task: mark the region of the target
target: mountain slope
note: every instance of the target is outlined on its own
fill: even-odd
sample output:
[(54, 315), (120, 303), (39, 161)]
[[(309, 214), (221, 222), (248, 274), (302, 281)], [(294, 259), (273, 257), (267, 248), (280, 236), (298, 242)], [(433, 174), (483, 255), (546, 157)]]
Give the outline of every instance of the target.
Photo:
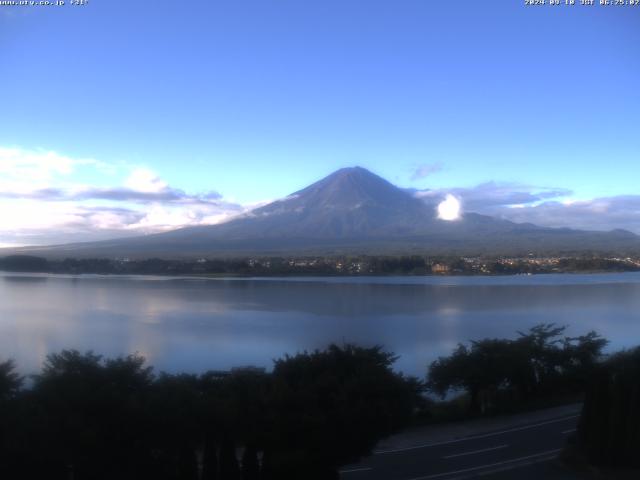
[(319, 181), (283, 199), (276, 201), (222, 224), (184, 228), (165, 233), (110, 241), (21, 249), (21, 252), (54, 257), (73, 256), (128, 257), (184, 257), (203, 256), (366, 253), (431, 253), (472, 254), (493, 253), (510, 254), (557, 251), (563, 252), (640, 250), (640, 237), (625, 231), (597, 232), (544, 228), (529, 224), (519, 224), (473, 213), (465, 214), (461, 220), (448, 222), (437, 219), (434, 208), (365, 169), (354, 167), (339, 170)]
[[(212, 233), (212, 238), (241, 239), (250, 237), (261, 238), (284, 238), (335, 239), (399, 236), (415, 233), (416, 225), (430, 225), (433, 221), (433, 212), (419, 200), (412, 197), (383, 179), (360, 167), (342, 169), (315, 183), (283, 199), (254, 210), (242, 217), (213, 228), (204, 227)], [(193, 229), (188, 228), (178, 234), (190, 234), (203, 228)]]

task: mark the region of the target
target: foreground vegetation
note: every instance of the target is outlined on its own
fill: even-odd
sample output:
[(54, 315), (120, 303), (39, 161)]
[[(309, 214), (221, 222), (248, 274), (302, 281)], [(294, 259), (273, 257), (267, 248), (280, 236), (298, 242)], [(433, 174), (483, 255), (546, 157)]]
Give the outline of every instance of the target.
[(593, 466), (598, 467), (594, 478), (637, 478), (640, 471), (640, 347), (608, 356), (602, 354), (607, 341), (593, 331), (577, 337), (564, 337), (565, 328), (549, 324), (542, 324), (534, 327), (514, 340), (486, 339), (459, 345), (450, 356), (441, 358), (430, 365), (427, 386), (430, 391), (444, 396), (453, 390), (462, 391), (463, 395), (445, 403), (449, 408), (431, 405), (431, 414), (436, 411), (442, 417), (451, 419), (452, 405), (466, 405), (467, 416), (518, 410), (532, 406), (545, 406), (577, 394), (585, 400), (576, 436), (565, 454), (567, 460), (581, 469), (585, 468), (593, 474)]
[(640, 469), (640, 347), (632, 350), (618, 353), (595, 368), (586, 394), (583, 412), (578, 429), (578, 446), (589, 464), (602, 467), (631, 468)]
[(244, 479), (337, 479), (337, 467), (367, 454), (380, 439), (407, 425), (413, 412), (421, 401), (418, 382), (390, 370), (395, 357), (379, 348), (331, 345), (327, 350), (301, 354), (277, 360), (271, 374), (250, 370), (233, 373), (210, 372), (199, 375), (155, 375), (140, 356), (106, 359), (93, 354), (65, 351), (48, 357), (41, 372), (32, 378), (33, 386), (25, 389), (11, 362), (0, 363), (0, 478), (41, 479)]
[[(465, 417), (515, 410), (551, 402), (560, 396), (587, 393), (579, 431), (579, 446), (593, 464), (638, 466), (640, 438), (640, 348), (602, 360), (607, 341), (593, 331), (578, 337), (565, 337), (565, 327), (542, 323), (512, 339), (486, 339), (459, 345), (450, 356), (439, 358), (430, 365), (425, 383), (392, 371), (395, 356), (379, 347), (365, 348), (352, 345), (330, 345), (326, 350), (301, 353), (276, 360), (271, 373), (249, 368), (230, 372), (210, 371), (199, 375), (155, 373), (140, 355), (107, 359), (89, 352), (65, 351), (48, 356), (40, 373), (27, 379), (19, 376), (12, 361), (0, 362), (0, 478), (41, 479), (77, 479), (241, 480), (338, 479), (337, 468), (369, 454), (379, 440), (418, 420), (437, 420), (445, 404), (465, 405)], [(429, 399), (425, 392), (447, 397), (442, 404)]]
[(432, 363), (429, 368), (427, 386), (430, 391), (443, 397), (453, 391), (464, 391), (469, 414), (474, 415), (518, 410), (518, 406), (551, 403), (558, 398), (567, 397), (584, 392), (592, 372), (608, 342), (593, 331), (577, 337), (563, 336), (566, 328), (550, 324), (539, 324), (514, 340), (504, 339), (486, 339), (472, 342), (468, 345), (460, 344), (450, 356), (440, 358)]

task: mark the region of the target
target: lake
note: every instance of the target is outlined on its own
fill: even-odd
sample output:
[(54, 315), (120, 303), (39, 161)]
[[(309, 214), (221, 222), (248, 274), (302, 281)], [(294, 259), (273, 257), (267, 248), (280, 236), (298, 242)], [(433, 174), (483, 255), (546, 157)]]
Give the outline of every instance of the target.
[(332, 342), (354, 342), (365, 346), (381, 344), (401, 356), (394, 368), (409, 374), (424, 375), (429, 362), (450, 352), (458, 342), (489, 337), (513, 337), (539, 322), (552, 322), (568, 326), (570, 335), (596, 330), (611, 341), (608, 351), (640, 344), (640, 273), (577, 275), (570, 274), (492, 277), (404, 277), (213, 279), (136, 276), (61, 275), (1, 273), (0, 278), (0, 359), (15, 358), (21, 373), (35, 373), (48, 353), (70, 348), (113, 356), (139, 352), (159, 370), (198, 372), (249, 365), (271, 367), (272, 359), (306, 349), (322, 348)]

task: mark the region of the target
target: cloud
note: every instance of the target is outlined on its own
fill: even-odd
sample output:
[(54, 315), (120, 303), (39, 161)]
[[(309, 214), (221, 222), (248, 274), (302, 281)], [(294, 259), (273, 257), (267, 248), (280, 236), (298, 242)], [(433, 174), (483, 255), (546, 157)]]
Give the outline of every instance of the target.
[(422, 164), (415, 168), (410, 177), (410, 180), (413, 181), (421, 179), (427, 177), (443, 170), (443, 165), (439, 163), (434, 163), (432, 164)]
[(45, 202), (37, 200), (14, 199), (0, 202), (0, 216), (3, 220), (0, 230), (0, 242), (5, 244), (34, 245), (91, 241), (161, 232), (186, 226), (213, 224), (223, 222), (245, 211), (244, 207), (231, 204), (197, 204), (189, 205), (153, 203), (142, 208), (133, 207), (129, 208), (110, 205), (97, 206), (65, 202)]
[(516, 208), (503, 209), (499, 214), (503, 218), (517, 222), (528, 222), (551, 227), (569, 227), (587, 230), (605, 230), (624, 229), (640, 234), (640, 195), (622, 195), (620, 196), (604, 197), (581, 201), (556, 202), (558, 201), (545, 202), (535, 205), (527, 205)]
[(48, 180), (57, 175), (67, 175), (72, 173), (77, 166), (91, 166), (105, 168), (107, 165), (94, 159), (74, 159), (49, 150), (30, 150), (14, 147), (0, 147), (0, 174), (5, 178), (24, 180), (28, 179), (30, 182)]
[(129, 189), (135, 191), (147, 193), (157, 193), (165, 191), (168, 189), (168, 184), (164, 181), (154, 172), (146, 168), (136, 168), (131, 173), (125, 182), (125, 186)]
[[(92, 159), (76, 159), (50, 151), (0, 147), (0, 243), (4, 245), (30, 245), (89, 241), (160, 232), (186, 226), (219, 223), (247, 211), (250, 207), (226, 200), (216, 191), (192, 194), (171, 186), (149, 168), (116, 166)], [(126, 174), (115, 186), (101, 187), (74, 182), (76, 172), (81, 168), (93, 169), (93, 174), (126, 170)]]
[(528, 204), (568, 196), (572, 194), (571, 190), (559, 188), (536, 188), (531, 186), (513, 183), (486, 182), (470, 188), (455, 188), (413, 191), (414, 195), (427, 201), (441, 201), (450, 193), (461, 199), (467, 210), (476, 211), (485, 210), (492, 207), (509, 206)]
[(0, 173), (3, 179), (0, 183), (0, 198), (45, 200), (50, 201), (71, 201), (104, 200), (119, 202), (135, 202), (139, 203), (170, 202), (189, 204), (200, 204), (219, 203), (222, 199), (222, 195), (214, 190), (200, 194), (190, 195), (179, 189), (172, 188), (154, 172), (147, 168), (134, 168), (124, 181), (124, 185), (104, 188), (76, 184), (66, 185), (65, 187), (51, 186), (58, 177), (71, 175), (77, 166), (89, 166), (104, 171), (113, 171), (114, 167), (99, 161), (90, 159), (77, 160), (49, 151), (31, 151), (14, 148), (0, 148)]
[(468, 188), (451, 188), (427, 190), (411, 190), (414, 195), (435, 208), (450, 195), (460, 198), (465, 211), (488, 215), (519, 223), (532, 223), (541, 226), (559, 228), (567, 227), (588, 230), (605, 230), (624, 229), (640, 234), (640, 195), (624, 195), (576, 201), (569, 198), (574, 194), (571, 190), (560, 188), (542, 188), (513, 183), (487, 182)]
[(72, 189), (52, 188), (45, 188), (33, 190), (28, 192), (22, 191), (0, 191), (0, 198), (23, 199), (31, 199), (51, 201), (73, 201), (96, 200), (106, 200), (118, 202), (131, 202), (142, 203), (167, 202), (187, 204), (219, 204), (222, 199), (222, 195), (214, 191), (202, 194), (188, 195), (183, 190), (168, 188), (157, 192), (140, 191), (122, 187), (104, 188), (81, 187)]

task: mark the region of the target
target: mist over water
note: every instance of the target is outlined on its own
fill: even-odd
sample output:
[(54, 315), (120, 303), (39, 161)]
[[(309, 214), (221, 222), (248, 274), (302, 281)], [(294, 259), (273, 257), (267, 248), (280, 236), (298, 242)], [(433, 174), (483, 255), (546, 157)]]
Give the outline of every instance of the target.
[(569, 326), (568, 334), (581, 334), (594, 329), (610, 340), (609, 351), (640, 344), (640, 274), (554, 275), (503, 277), (401, 277), (353, 278), (219, 279), (30, 275), (5, 273), (0, 276), (0, 359), (15, 358), (22, 373), (36, 372), (47, 354), (67, 348), (90, 350), (109, 356), (140, 352), (159, 370), (196, 372), (246, 365), (271, 367), (273, 358), (306, 349), (322, 348), (331, 342), (354, 342), (364, 346), (380, 344), (400, 355), (395, 368), (409, 374), (424, 375), (429, 362), (449, 352), (459, 342), (475, 339), (513, 337), (539, 322), (553, 322)]

